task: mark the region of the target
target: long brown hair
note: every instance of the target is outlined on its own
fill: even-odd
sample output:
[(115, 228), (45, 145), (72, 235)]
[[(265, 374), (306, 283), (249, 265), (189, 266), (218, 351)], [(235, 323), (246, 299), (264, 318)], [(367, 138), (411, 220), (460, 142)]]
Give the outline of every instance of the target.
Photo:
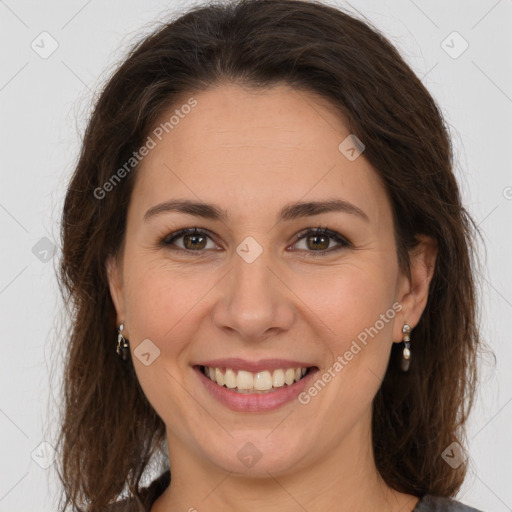
[(166, 427), (144, 395), (130, 361), (124, 365), (115, 354), (116, 314), (109, 292), (105, 264), (108, 257), (117, 253), (124, 239), (126, 216), (137, 166), (105, 194), (98, 192), (144, 143), (160, 116), (182, 98), (217, 84), (232, 83), (259, 88), (281, 83), (323, 96), (336, 108), (350, 129), (366, 146), (364, 156), (383, 179), (392, 205), (397, 244), (397, 255), (402, 271), (408, 272), (408, 251), (416, 244), (416, 234), (427, 234), (438, 242), (438, 257), (426, 308), (414, 332), (414, 355), (409, 373), (401, 373), (396, 360), (400, 346), (394, 343), (386, 375), (373, 403), (373, 443), (377, 468), (389, 487), (414, 495), (454, 496), (464, 480), (466, 463), (453, 470), (440, 455), (453, 441), (463, 443), (465, 422), (473, 401), (479, 336), (477, 327), (474, 246), (476, 227), (463, 206), (454, 174), (450, 137), (437, 103), (388, 40), (369, 24), (335, 8), (320, 3), (295, 0), (244, 0), (197, 6), (160, 27), (135, 45), (124, 62), (116, 69), (98, 98), (86, 130), (79, 159), (68, 187), (62, 217), (62, 249), (60, 284), (72, 321), (66, 348), (67, 357), (63, 382), (63, 415), (59, 441), (59, 476), (64, 486), (63, 503), (88, 512), (100, 510), (127, 490), (138, 497), (143, 475), (154, 455), (162, 452)]

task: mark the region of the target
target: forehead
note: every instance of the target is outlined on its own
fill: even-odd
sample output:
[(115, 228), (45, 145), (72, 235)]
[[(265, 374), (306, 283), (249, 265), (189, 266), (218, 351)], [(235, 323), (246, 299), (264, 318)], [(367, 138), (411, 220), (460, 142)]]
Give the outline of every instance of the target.
[[(362, 156), (351, 162), (338, 147), (350, 134), (341, 117), (327, 101), (316, 95), (281, 84), (266, 90), (244, 88), (233, 85), (221, 85), (183, 98), (167, 112), (163, 113), (161, 120), (150, 135), (156, 144), (139, 165), (132, 202), (139, 215), (154, 204), (178, 197), (217, 203), (241, 217), (260, 216), (266, 212), (277, 211), (284, 203), (301, 200), (318, 200), (337, 197), (354, 202), (365, 210), (370, 218), (380, 217), (389, 206), (380, 180), (375, 172)], [(191, 97), (196, 105), (190, 108), (182, 106), (191, 104)], [(265, 201), (265, 211), (261, 210), (261, 201)]]

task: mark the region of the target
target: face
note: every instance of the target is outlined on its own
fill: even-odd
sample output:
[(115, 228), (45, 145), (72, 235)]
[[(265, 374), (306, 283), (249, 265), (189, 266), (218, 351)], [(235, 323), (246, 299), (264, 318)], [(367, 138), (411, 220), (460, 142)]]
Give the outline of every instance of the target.
[[(350, 133), (330, 105), (315, 95), (280, 85), (266, 91), (222, 85), (194, 95), (197, 104), (159, 139), (139, 167), (129, 207), (125, 242), (117, 260), (109, 263), (110, 287), (120, 323), (124, 322), (136, 374), (148, 399), (167, 426), (169, 452), (185, 454), (203, 467), (259, 476), (300, 471), (328, 459), (343, 446), (356, 450), (367, 449), (372, 401), (384, 375), (393, 341), (401, 341), (404, 320), (414, 326), (423, 305), (410, 294), (411, 284), (399, 271), (390, 203), (380, 179), (362, 155), (357, 158), (338, 148)], [(207, 379), (198, 367), (209, 362), (218, 367), (226, 382), (266, 387), (269, 377), (277, 390), (264, 393), (240, 393)], [(278, 369), (308, 368), (305, 377), (294, 384), (283, 383)], [(189, 207), (185, 212), (168, 202), (185, 201), (212, 204), (212, 208)], [(197, 232), (180, 234), (180, 230), (196, 228)], [(248, 462), (251, 456), (259, 459), (255, 465)], [(312, 203), (331, 203), (324, 208)], [(315, 233), (319, 226), (329, 231)], [(215, 361), (231, 358), (243, 361)], [(161, 117), (167, 121), (173, 112)]]

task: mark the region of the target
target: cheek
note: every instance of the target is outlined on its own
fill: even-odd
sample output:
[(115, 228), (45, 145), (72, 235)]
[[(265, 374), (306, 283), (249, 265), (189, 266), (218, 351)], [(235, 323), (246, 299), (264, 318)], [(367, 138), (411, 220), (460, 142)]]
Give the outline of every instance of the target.
[[(148, 400), (159, 414), (177, 429), (183, 429), (182, 435), (186, 436), (186, 421), (183, 417), (183, 410), (189, 405), (190, 397), (178, 383), (185, 382), (189, 364), (191, 343), (197, 336), (198, 323), (196, 319), (203, 309), (200, 302), (218, 279), (206, 272), (193, 274), (184, 264), (180, 272), (174, 267), (170, 268), (169, 263), (161, 258), (144, 257), (127, 260), (125, 275), (127, 322), (130, 327), (130, 343), (132, 352), (136, 351), (133, 358), (135, 370), (140, 384)], [(153, 342), (161, 353), (147, 366), (138, 361), (137, 346), (147, 338)], [(168, 418), (179, 418), (183, 420), (176, 425)]]
[[(395, 295), (393, 283), (393, 265), (384, 258), (362, 258), (356, 263), (348, 262), (335, 266), (286, 273), (282, 277), (294, 294), (290, 294), (283, 284), (283, 300), (289, 301), (288, 305), (298, 311), (297, 321), (310, 323), (324, 344), (327, 340), (333, 355), (344, 354), (354, 339), (364, 339), (366, 333), (369, 340), (379, 337), (390, 338), (392, 323), (379, 321), (392, 307)], [(205, 315), (205, 301), (216, 285), (222, 287), (220, 272), (204, 267), (195, 267), (189, 262), (171, 265), (159, 255), (154, 257), (134, 257), (126, 261), (125, 274), (127, 323), (130, 327), (130, 336), (140, 341), (149, 338), (166, 351), (179, 352), (200, 326), (193, 319)], [(379, 333), (375, 334), (375, 324)], [(213, 295), (222, 293), (217, 290)]]
[[(198, 305), (202, 297), (211, 286), (208, 281), (215, 281), (206, 274), (200, 279), (190, 271), (178, 272), (171, 272), (162, 261), (146, 262), (138, 267), (134, 265), (126, 281), (127, 299), (127, 310), (131, 327), (131, 331), (138, 339), (150, 338), (163, 348), (164, 340), (173, 339), (180, 341), (182, 336), (176, 336), (178, 332), (182, 333), (191, 324), (189, 318), (193, 315), (194, 307)], [(173, 349), (179, 349), (179, 345), (172, 344)]]
[[(352, 263), (337, 267), (327, 274), (297, 278), (294, 287), (299, 297), (307, 297), (306, 303), (309, 309), (308, 322), (314, 322), (318, 329), (319, 338), (323, 349), (327, 348), (330, 355), (320, 376), (327, 384), (325, 390), (320, 392), (327, 402), (336, 404), (344, 410), (352, 412), (343, 420), (349, 422), (361, 415), (370, 404), (379, 387), (386, 370), (392, 343), (393, 322), (401, 306), (396, 301), (395, 279), (397, 270), (392, 259), (388, 262), (381, 253), (381, 258), (361, 258), (357, 264)], [(324, 386), (320, 384), (310, 390), (312, 398)], [(333, 425), (339, 425), (339, 416), (334, 411), (331, 418)]]
[(309, 276), (297, 275), (293, 287), (297, 294), (315, 314), (333, 340), (332, 346), (342, 351), (346, 350), (346, 343), (356, 339), (358, 335), (377, 324), (377, 331), (385, 337), (389, 337), (392, 327), (392, 321), (397, 312), (393, 306), (396, 295), (395, 277), (397, 272), (391, 261), (389, 265), (383, 259), (369, 258), (363, 263), (362, 259), (358, 264), (348, 263)]
[(144, 339), (149, 339), (157, 345), (166, 364), (180, 371), (188, 365), (192, 341), (197, 339), (197, 331), (204, 322), (204, 318), (211, 311), (212, 305), (209, 299), (215, 292), (216, 286), (222, 286), (222, 274), (226, 271), (220, 271), (187, 261), (172, 261), (160, 252), (150, 253), (134, 250), (125, 260), (125, 280), (127, 323), (130, 327), (130, 336), (134, 341), (133, 348)]

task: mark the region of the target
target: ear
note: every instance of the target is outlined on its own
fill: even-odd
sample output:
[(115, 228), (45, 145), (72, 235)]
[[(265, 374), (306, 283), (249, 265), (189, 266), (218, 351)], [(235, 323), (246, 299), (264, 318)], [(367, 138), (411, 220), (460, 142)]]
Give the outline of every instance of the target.
[(106, 271), (110, 292), (117, 316), (116, 321), (117, 326), (126, 320), (125, 311), (125, 307), (122, 272), (122, 264), (120, 264), (117, 257), (111, 255), (106, 262)]
[(438, 248), (437, 241), (434, 239), (425, 235), (417, 235), (418, 244), (409, 252), (410, 262), (410, 277), (403, 274), (400, 279), (398, 299), (402, 306), (400, 317), (400, 321), (394, 323), (393, 338), (396, 342), (402, 341), (403, 337), (402, 331), (403, 323), (406, 322), (410, 325), (412, 329), (417, 325), (426, 306), (428, 297), (429, 288), (434, 272)]

